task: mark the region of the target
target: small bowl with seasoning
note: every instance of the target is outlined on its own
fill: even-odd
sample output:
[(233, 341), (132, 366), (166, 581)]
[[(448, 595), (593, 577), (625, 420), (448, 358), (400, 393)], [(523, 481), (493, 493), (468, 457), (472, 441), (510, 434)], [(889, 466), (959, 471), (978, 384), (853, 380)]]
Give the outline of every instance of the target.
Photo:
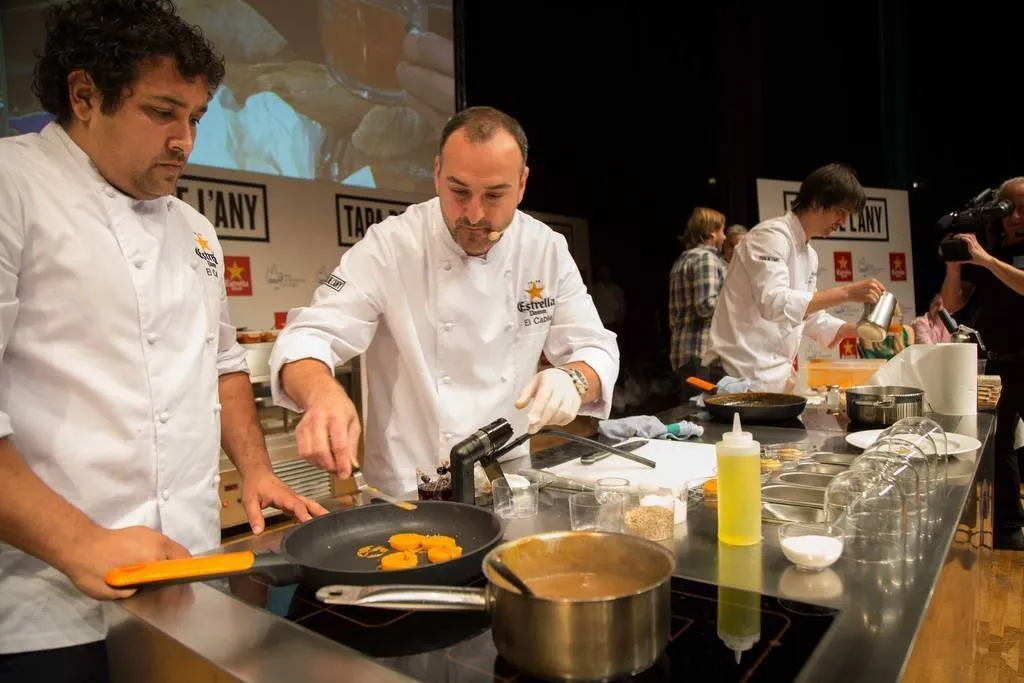
[(781, 526), (778, 531), (778, 537), (783, 553), (799, 570), (813, 572), (824, 570), (836, 562), (843, 553), (845, 536), (841, 528), (833, 524), (809, 522), (792, 522)]
[(626, 532), (653, 541), (661, 541), (673, 537), (675, 522), (675, 497), (672, 491), (668, 489), (660, 489), (655, 492), (641, 494), (638, 504), (625, 511), (624, 524)]

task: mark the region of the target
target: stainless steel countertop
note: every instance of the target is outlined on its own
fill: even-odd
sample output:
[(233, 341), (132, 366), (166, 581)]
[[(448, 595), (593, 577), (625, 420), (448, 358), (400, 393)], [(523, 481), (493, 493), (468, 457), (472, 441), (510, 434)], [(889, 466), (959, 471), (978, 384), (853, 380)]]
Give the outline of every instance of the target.
[[(971, 554), (951, 549), (960, 519), (973, 515), (974, 483), (982, 461), (991, 465), (992, 415), (963, 418), (933, 416), (946, 430), (976, 436), (984, 445), (980, 452), (952, 460), (948, 465), (948, 486), (945, 498), (932, 508), (942, 512), (928, 545), (918, 561), (894, 566), (859, 565), (844, 557), (829, 569), (817, 574), (798, 573), (780, 551), (775, 525), (764, 524), (762, 544), (751, 551), (727, 549), (720, 555), (713, 514), (703, 508), (690, 508), (688, 521), (676, 526), (674, 541), (678, 576), (717, 584), (719, 562), (760, 564), (760, 571), (732, 572), (735, 587), (839, 609), (835, 622), (801, 672), (798, 681), (899, 681), (941, 570), (947, 562), (972, 562)], [(146, 665), (132, 648), (143, 632), (148, 640), (161, 633), (240, 681), (336, 681), (343, 670), (345, 680), (390, 682), (411, 680), (353, 650), (240, 600), (210, 584), (194, 584), (145, 592), (112, 605), (108, 611), (111, 627), (109, 644), (116, 680), (140, 679)], [(817, 410), (804, 415), (805, 428), (749, 428), (763, 444), (805, 440), (826, 450), (850, 451), (843, 438), (844, 423)], [(539, 515), (525, 520), (509, 520), (507, 540), (543, 531), (569, 529), (566, 495), (544, 490)], [(582, 447), (568, 443), (503, 465), (511, 473), (524, 466), (547, 467), (579, 456)], [(279, 547), (284, 530), (224, 547), (224, 551), (247, 549), (270, 551)], [(707, 425), (702, 442), (715, 443), (727, 425)], [(679, 419), (685, 408), (660, 415), (664, 420)]]

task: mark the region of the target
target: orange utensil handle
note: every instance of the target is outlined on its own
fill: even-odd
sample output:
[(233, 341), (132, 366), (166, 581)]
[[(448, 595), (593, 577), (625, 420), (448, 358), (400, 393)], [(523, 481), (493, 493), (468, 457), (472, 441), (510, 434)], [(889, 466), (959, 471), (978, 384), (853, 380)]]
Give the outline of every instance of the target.
[(689, 377), (686, 381), (688, 384), (704, 391), (713, 391), (717, 389), (717, 385), (711, 383), (696, 377)]
[(157, 561), (112, 568), (105, 576), (106, 583), (115, 588), (132, 588), (146, 586), (175, 584), (195, 580), (206, 580), (245, 573), (252, 569), (256, 560), (254, 553), (250, 551), (245, 551), (198, 557)]

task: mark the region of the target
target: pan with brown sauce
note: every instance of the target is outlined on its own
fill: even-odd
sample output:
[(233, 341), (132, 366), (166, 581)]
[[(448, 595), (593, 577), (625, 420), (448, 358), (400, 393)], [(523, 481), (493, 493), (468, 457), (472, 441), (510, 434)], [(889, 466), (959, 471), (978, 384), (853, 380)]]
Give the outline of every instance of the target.
[(644, 588), (635, 578), (615, 574), (591, 572), (568, 572), (543, 577), (531, 578), (525, 582), (538, 598), (553, 600), (586, 600), (609, 599), (631, 594)]

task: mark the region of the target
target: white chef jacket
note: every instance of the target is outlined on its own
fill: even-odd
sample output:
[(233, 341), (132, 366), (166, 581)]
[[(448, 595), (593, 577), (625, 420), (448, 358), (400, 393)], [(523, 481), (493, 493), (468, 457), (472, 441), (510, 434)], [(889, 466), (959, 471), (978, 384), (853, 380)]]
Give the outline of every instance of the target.
[(727, 375), (751, 381), (751, 390), (777, 392), (783, 390), (792, 372), (792, 363), (797, 354), (802, 335), (806, 333), (823, 346), (830, 345), (844, 321), (823, 311), (806, 316), (806, 310), (817, 288), (818, 258), (798, 218), (790, 211), (783, 216), (767, 220), (755, 226), (737, 246), (716, 306), (710, 330), (710, 347), (704, 356), (704, 365), (719, 359)]
[(516, 410), (514, 402), (536, 370), (542, 350), (554, 365), (584, 360), (602, 380), (601, 399), (583, 407), (580, 414), (607, 418), (620, 359), (615, 335), (604, 328), (563, 237), (541, 222), (520, 211), (486, 257), (469, 257), (451, 237), (442, 216), (437, 197), (373, 226), (366, 236), (343, 255), (337, 269), (316, 291), (311, 306), (290, 311), (286, 328), (279, 334), (271, 356), (272, 392), (277, 404), (299, 410), (282, 390), (278, 376), (284, 363), (314, 357), (331, 367), (364, 352), (368, 391), (364, 420), (364, 475), (375, 486), (396, 496), (416, 488), (416, 468), (432, 473), (454, 445), (480, 427), (500, 417), (508, 419), (518, 436), (527, 430), (527, 410)]
[[(185, 203), (171, 196), (144, 202), (129, 198), (105, 182), (85, 154), (56, 123), (39, 133), (0, 140), (0, 437), (10, 437), (29, 467), (48, 485), (103, 528), (143, 525), (160, 531), (195, 553), (217, 547), (219, 540), (218, 464), (220, 435), (218, 374), (248, 370), (227, 314), (222, 252), (211, 224)], [(100, 604), (80, 593), (62, 573), (15, 548), (0, 543), (0, 653), (57, 648), (104, 639), (105, 625)]]

